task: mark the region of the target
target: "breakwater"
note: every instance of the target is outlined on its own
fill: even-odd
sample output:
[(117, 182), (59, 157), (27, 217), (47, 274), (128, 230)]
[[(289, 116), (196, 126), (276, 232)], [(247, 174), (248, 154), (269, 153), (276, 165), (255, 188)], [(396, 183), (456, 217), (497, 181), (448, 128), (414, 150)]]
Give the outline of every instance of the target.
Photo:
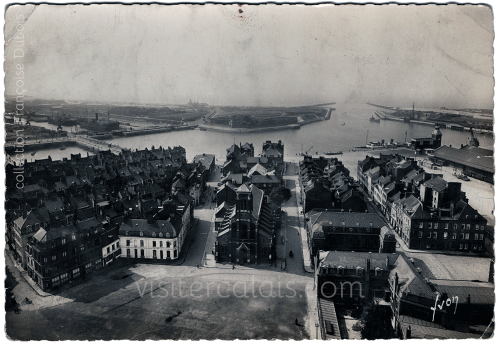
[(123, 132), (123, 136), (126, 137), (130, 137), (135, 136), (152, 134), (163, 133), (174, 131), (190, 130), (195, 128), (199, 126), (197, 125), (191, 125), (187, 126), (171, 127), (158, 128), (144, 129), (140, 130), (126, 131)]
[(90, 152), (97, 152), (101, 150), (110, 150), (114, 153), (119, 154), (124, 149), (115, 144), (110, 144), (76, 136), (75, 137), (66, 139), (51, 141), (27, 142), (23, 145), (5, 144), (4, 149), (6, 154), (11, 154), (19, 152), (22, 147), (22, 152), (31, 152), (43, 150), (60, 149), (63, 147), (68, 148), (73, 147), (77, 147)]

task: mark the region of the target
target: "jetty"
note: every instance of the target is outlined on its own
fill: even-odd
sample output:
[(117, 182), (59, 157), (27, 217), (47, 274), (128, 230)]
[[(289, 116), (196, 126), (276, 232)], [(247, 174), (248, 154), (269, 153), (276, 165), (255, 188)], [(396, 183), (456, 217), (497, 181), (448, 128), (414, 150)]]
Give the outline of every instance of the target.
[(7, 155), (17, 152), (21, 147), (24, 152), (38, 151), (48, 149), (59, 149), (62, 147), (66, 147), (66, 148), (74, 146), (79, 147), (90, 152), (97, 152), (101, 150), (110, 150), (115, 154), (119, 154), (125, 149), (117, 145), (104, 142), (92, 138), (79, 135), (75, 135), (71, 137), (66, 137), (49, 139), (29, 140), (24, 141), (22, 145), (18, 143), (5, 143), (4, 149)]

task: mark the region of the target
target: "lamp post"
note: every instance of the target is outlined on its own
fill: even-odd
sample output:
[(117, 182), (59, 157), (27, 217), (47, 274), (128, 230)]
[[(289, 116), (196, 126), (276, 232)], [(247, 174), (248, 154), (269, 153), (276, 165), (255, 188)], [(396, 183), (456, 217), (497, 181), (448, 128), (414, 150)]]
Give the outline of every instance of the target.
[(318, 336), (319, 323), (315, 323), (316, 331), (316, 339), (319, 339)]

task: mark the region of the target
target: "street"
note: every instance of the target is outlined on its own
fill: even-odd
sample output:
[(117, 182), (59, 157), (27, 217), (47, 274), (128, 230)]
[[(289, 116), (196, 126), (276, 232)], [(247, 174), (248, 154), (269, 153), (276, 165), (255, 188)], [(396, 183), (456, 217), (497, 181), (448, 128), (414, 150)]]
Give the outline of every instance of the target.
[[(293, 251), (293, 258), (286, 256), (286, 270), (267, 265), (247, 266), (236, 266), (234, 270), (230, 264), (207, 268), (201, 265), (207, 244), (207, 237), (215, 205), (208, 200), (204, 205), (195, 208), (195, 216), (199, 221), (184, 261), (180, 265), (130, 264), (115, 263), (94, 273), (90, 279), (78, 285), (48, 297), (39, 296), (27, 283), (7, 255), (8, 283), (18, 302), (27, 297), (32, 300), (33, 304), (20, 306), (21, 312), (17, 315), (12, 309), (6, 312), (6, 330), (9, 337), (20, 340), (45, 340), (180, 339), (309, 339), (311, 322), (308, 314), (315, 311), (311, 304), (314, 299), (313, 276), (304, 272), (297, 222), (299, 216), (294, 192), (292, 198), (282, 206), (287, 215), (285, 230), (280, 232), (286, 236), (285, 246), (281, 249), (281, 254)], [(212, 192), (220, 177), (216, 172), (208, 184)], [(287, 185), (294, 181), (287, 178)]]

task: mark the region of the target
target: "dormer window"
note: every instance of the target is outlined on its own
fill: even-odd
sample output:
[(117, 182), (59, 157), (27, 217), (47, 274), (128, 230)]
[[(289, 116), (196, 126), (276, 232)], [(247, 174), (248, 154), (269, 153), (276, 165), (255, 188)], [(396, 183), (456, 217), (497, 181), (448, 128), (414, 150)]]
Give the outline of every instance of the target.
[(129, 236), (129, 231), (126, 231), (126, 236)]
[(338, 273), (339, 275), (343, 275), (344, 273), (344, 267), (342, 266), (338, 266)]
[(163, 237), (163, 233), (161, 232), (159, 232), (159, 237)]
[(356, 269), (356, 273), (358, 276), (362, 276), (363, 274), (364, 269), (363, 268), (358, 266)]
[(141, 238), (143, 236), (143, 232), (141, 230), (140, 234)]
[(381, 269), (378, 267), (376, 267), (375, 270), (375, 276), (380, 276), (382, 273), (382, 269)]
[(154, 231), (152, 234), (152, 237), (156, 237), (156, 233)]

